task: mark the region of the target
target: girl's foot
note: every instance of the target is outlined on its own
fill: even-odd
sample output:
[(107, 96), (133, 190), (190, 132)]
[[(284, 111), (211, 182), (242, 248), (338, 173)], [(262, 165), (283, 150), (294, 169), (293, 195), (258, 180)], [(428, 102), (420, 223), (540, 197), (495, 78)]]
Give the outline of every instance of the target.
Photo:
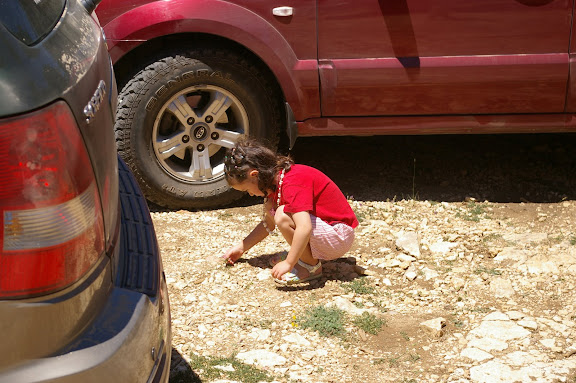
[(320, 261), (315, 265), (310, 265), (298, 260), (298, 262), (295, 266), (290, 272), (286, 273), (279, 279), (274, 278), (274, 282), (280, 285), (292, 285), (309, 281), (322, 277), (322, 265)]

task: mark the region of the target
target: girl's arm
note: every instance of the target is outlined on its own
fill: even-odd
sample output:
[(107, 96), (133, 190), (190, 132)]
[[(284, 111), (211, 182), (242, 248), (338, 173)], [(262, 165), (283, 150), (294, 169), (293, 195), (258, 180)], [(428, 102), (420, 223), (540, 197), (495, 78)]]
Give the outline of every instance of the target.
[(312, 227), (311, 218), (309, 212), (305, 211), (291, 214), (295, 225), (295, 229), (290, 250), (289, 251), (286, 260), (275, 265), (272, 271), (272, 276), (277, 279), (280, 279), (285, 273), (290, 271), (296, 264), (304, 251), (308, 245), (312, 231)]
[[(268, 236), (268, 232), (260, 222), (244, 239), (243, 241), (227, 250), (227, 252), (221, 257), (226, 259), (227, 263), (232, 265), (246, 252), (251, 248)], [(267, 201), (264, 208), (266, 212), (264, 219), (269, 230), (273, 229), (275, 224), (273, 219), (269, 212), (273, 205), (273, 202)]]

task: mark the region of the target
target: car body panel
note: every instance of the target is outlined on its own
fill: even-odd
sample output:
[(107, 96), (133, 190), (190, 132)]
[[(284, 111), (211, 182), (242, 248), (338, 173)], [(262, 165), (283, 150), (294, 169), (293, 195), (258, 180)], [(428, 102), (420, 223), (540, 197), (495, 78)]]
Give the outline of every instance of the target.
[(368, 2), (359, 7), (357, 1), (349, 0), (336, 2), (319, 0), (318, 13), (318, 46), (321, 77), (333, 80), (322, 82), (322, 116), (363, 116), (477, 114), (563, 113), (568, 79), (568, 50), (571, 24), (572, 2), (567, 0), (539, 1), (539, 6), (526, 5), (518, 1), (494, 0), (486, 2), (441, 0), (433, 3), (414, 0)]
[(438, 134), (491, 134), (514, 133), (547, 133), (574, 132), (576, 128), (576, 116), (569, 114), (520, 114), (516, 115), (485, 115), (441, 116), (419, 116), (371, 117), (343, 117), (310, 119), (303, 122), (298, 122), (298, 132), (300, 136), (343, 136), (352, 135), (357, 136), (386, 135), (415, 135)]
[[(46, 382), (63, 383), (72, 382), (98, 383), (106, 381), (131, 383), (148, 382), (157, 374), (167, 377), (170, 363), (170, 345), (165, 342), (166, 338), (170, 339), (170, 335), (158, 330), (169, 327), (169, 315), (157, 317), (158, 305), (144, 295), (124, 289), (115, 288), (107, 300), (108, 304), (94, 322), (74, 344), (61, 353), (56, 353), (49, 357), (32, 360), (13, 369), (0, 373), (0, 382)], [(150, 318), (159, 317), (168, 323), (158, 323)], [(145, 338), (140, 334), (151, 334)], [(151, 370), (154, 375), (150, 375)]]
[[(211, 0), (154, 2), (139, 2), (138, 6), (122, 13), (126, 4), (111, 0), (104, 0), (96, 9), (105, 31), (112, 60), (116, 63), (119, 59), (145, 42), (159, 36), (189, 33), (203, 33), (221, 36), (244, 46), (263, 59), (274, 73), (282, 88), (285, 97), (293, 107), (294, 114), (301, 119), (320, 116), (318, 68), (315, 53), (315, 41), (306, 37), (302, 31), (315, 35), (315, 22), (312, 17), (315, 13), (315, 2), (306, 0), (295, 1), (300, 7), (304, 19), (287, 28), (284, 19), (273, 19), (271, 4), (259, 1), (253, 3), (253, 7), (245, 8), (231, 2)], [(262, 17), (267, 13), (271, 15), (266, 18)], [(299, 57), (296, 52), (304, 56)]]
[(0, 347), (3, 357), (0, 361), (0, 381), (6, 381), (4, 375), (5, 371), (8, 367), (23, 361), (30, 360), (53, 354), (67, 345), (70, 341), (78, 336), (90, 323), (93, 317), (104, 307), (111, 289), (110, 260), (104, 256), (93, 270), (89, 272), (87, 278), (67, 289), (56, 294), (34, 299), (11, 301), (0, 301), (0, 323), (4, 334)]
[[(576, 76), (576, 36), (574, 36), (574, 33), (571, 33), (570, 38), (569, 63), (570, 77), (568, 83), (568, 88), (566, 100), (566, 105), (565, 112), (570, 113), (576, 113), (576, 81), (573, 80)], [(576, 6), (572, 12), (572, 24), (576, 15)]]

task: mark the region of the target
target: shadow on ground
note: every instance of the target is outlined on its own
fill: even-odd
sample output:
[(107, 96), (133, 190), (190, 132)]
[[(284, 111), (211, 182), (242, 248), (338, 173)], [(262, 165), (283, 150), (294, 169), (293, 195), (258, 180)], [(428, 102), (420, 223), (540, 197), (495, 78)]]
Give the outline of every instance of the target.
[(552, 203), (567, 199), (576, 199), (576, 157), (574, 153), (576, 134), (524, 134), (520, 135), (467, 135), (411, 136), (343, 137), (323, 137), (299, 138), (291, 154), (297, 162), (314, 166), (329, 175), (340, 187), (347, 196), (356, 200), (375, 200), (412, 199), (453, 202), (461, 201), (471, 197), (481, 201), (502, 202), (529, 202)]
[(169, 383), (202, 383), (202, 381), (198, 375), (193, 371), (190, 365), (182, 356), (176, 348), (172, 348), (170, 375)]

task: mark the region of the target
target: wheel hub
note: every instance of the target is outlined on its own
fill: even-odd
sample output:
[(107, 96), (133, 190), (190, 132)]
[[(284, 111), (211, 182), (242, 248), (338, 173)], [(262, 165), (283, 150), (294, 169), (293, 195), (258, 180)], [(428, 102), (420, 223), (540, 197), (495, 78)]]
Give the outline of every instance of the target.
[(209, 134), (209, 128), (202, 124), (197, 125), (193, 130), (193, 134), (192, 135), (196, 141), (204, 141), (207, 137)]

